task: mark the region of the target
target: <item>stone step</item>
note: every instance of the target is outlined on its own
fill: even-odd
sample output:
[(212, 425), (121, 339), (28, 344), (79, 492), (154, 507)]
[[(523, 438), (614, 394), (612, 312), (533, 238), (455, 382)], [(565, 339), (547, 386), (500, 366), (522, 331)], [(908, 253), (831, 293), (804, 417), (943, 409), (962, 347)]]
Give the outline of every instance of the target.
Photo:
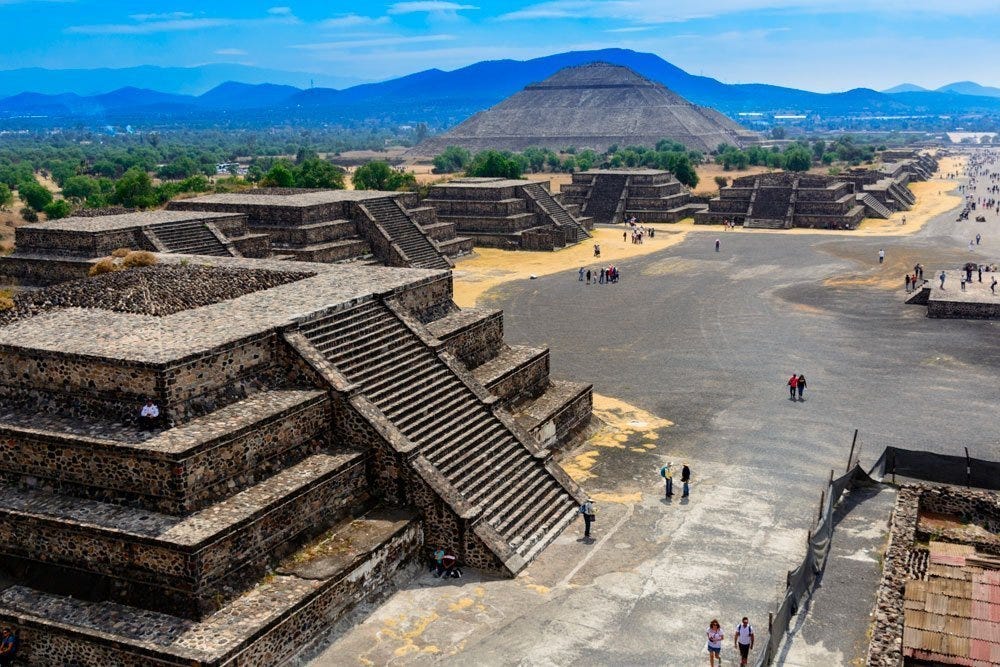
[(528, 562), (532, 561), (541, 551), (558, 537), (577, 517), (579, 509), (575, 502), (565, 502), (554, 505), (545, 520), (517, 546), (517, 553)]
[[(486, 468), (508, 472), (512, 465), (518, 461), (524, 461), (519, 452), (520, 444), (501, 433), (502, 442), (497, 442), (489, 448), (489, 455), (483, 463)], [(466, 488), (474, 481), (470, 477), (475, 474), (474, 467), (475, 461), (468, 456), (460, 460), (454, 462), (449, 466), (441, 466), (454, 480), (456, 487), (461, 488)]]
[[(186, 517), (177, 517), (65, 496), (0, 487), (0, 525), (6, 538), (0, 549), (19, 580), (59, 593), (72, 592), (74, 584), (107, 582), (103, 595), (113, 600), (195, 619), (213, 611), (261, 576), (274, 558), (284, 555), (368, 499), (364, 455), (346, 451), (313, 456), (217, 504)], [(68, 574), (77, 571), (89, 572), (85, 578)]]
[(542, 395), (533, 400), (521, 405), (514, 414), (516, 421), (535, 436), (542, 446), (548, 449), (559, 449), (573, 441), (574, 437), (590, 424), (592, 413), (592, 385), (583, 383), (554, 380), (550, 380), (548, 387)]
[(411, 370), (415, 373), (411, 378), (396, 382), (373, 383), (369, 385), (370, 390), (365, 393), (371, 399), (391, 411), (398, 401), (403, 409), (407, 406), (405, 398), (415, 392), (428, 392), (445, 383), (452, 384), (457, 381), (449, 370), (443, 369), (437, 364), (437, 360), (429, 356), (421, 359)]
[(390, 583), (397, 572), (417, 570), (422, 556), (423, 534), (416, 516), (402, 510), (376, 509), (352, 521), (345, 521), (306, 545), (280, 565), (273, 575), (199, 622), (111, 602), (91, 602), (14, 585), (0, 593), (0, 622), (21, 630), (20, 662), (31, 665), (76, 665), (80, 667), (105, 667), (112, 665), (163, 667), (222, 667), (226, 665), (282, 665), (320, 637), (357, 604), (380, 597), (393, 587)]
[(361, 239), (342, 239), (339, 240), (313, 244), (299, 247), (286, 247), (280, 248), (280, 252), (294, 255), (296, 261), (315, 262), (327, 263), (358, 258), (371, 253), (371, 249), (367, 242)]
[(493, 526), (502, 534), (512, 533), (517, 534), (527, 527), (540, 521), (544, 515), (558, 499), (559, 494), (561, 490), (556, 484), (539, 485), (531, 496), (518, 505), (524, 508), (519, 517), (517, 515), (505, 517), (498, 523)]
[[(470, 477), (467, 482), (466, 487), (472, 489), (469, 495), (471, 499), (492, 499), (496, 494), (506, 490), (513, 490), (518, 484), (505, 484), (505, 479), (517, 482), (524, 480), (526, 476), (530, 476), (537, 469), (532, 461), (521, 456), (510, 458), (509, 464), (504, 470), (503, 476), (491, 476), (476, 483)], [(484, 464), (487, 457), (482, 457), (476, 464), (477, 474), (481, 474), (480, 470), (487, 469)]]
[[(339, 354), (342, 350), (353, 346), (353, 340), (349, 337), (345, 338), (336, 331), (329, 331), (313, 338), (314, 345), (322, 348), (326, 354), (335, 355)], [(365, 342), (369, 342), (381, 340), (398, 334), (398, 328), (397, 323), (390, 321), (370, 323), (368, 328), (364, 330)]]
[(501, 400), (505, 406), (511, 406), (535, 398), (544, 391), (548, 383), (549, 363), (549, 350), (545, 348), (537, 348), (515, 344), (503, 350), (493, 359), (477, 367), (473, 372), (475, 379)]
[(166, 431), (146, 432), (112, 423), (87, 422), (62, 417), (10, 411), (0, 416), (0, 436), (7, 445), (0, 449), (0, 479), (25, 489), (39, 489), (177, 515), (199, 509), (234, 494), (304, 456), (323, 442), (330, 410), (327, 392), (315, 390), (271, 390), (258, 393)]
[[(441, 469), (453, 475), (456, 482), (460, 479), (459, 473), (470, 473), (483, 466), (483, 461), (482, 455), (484, 451), (491, 451), (500, 446), (506, 441), (517, 442), (505, 428), (498, 422), (489, 424), (484, 428), (479, 428), (471, 438), (463, 443), (464, 447), (450, 449), (443, 447), (437, 452), (427, 452), (428, 457)], [(524, 458), (519, 442), (518, 457)]]
[(446, 349), (469, 369), (473, 369), (495, 357), (506, 348), (503, 342), (503, 313), (500, 309), (464, 308), (424, 325), (432, 335), (446, 344)]

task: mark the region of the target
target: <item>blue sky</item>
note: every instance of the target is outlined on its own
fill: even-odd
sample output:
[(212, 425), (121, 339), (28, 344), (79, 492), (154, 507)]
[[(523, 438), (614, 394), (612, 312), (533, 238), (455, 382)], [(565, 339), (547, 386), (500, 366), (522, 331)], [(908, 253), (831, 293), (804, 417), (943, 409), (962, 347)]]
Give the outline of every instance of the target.
[(0, 0), (0, 25), (4, 25), (0, 70), (36, 66), (59, 69), (142, 65), (188, 66), (217, 62), (237, 62), (275, 69), (321, 73), (347, 80), (376, 81), (432, 67), (451, 69), (485, 59), (524, 59), (568, 50), (617, 47), (653, 52), (688, 71), (730, 82), (765, 82), (828, 92), (862, 86), (880, 89), (906, 81), (933, 87), (961, 79), (1000, 86), (1000, 0), (544, 0), (429, 0), (390, 2), (301, 2), (282, 0), (219, 3), (167, 0), (152, 2), (105, 0)]

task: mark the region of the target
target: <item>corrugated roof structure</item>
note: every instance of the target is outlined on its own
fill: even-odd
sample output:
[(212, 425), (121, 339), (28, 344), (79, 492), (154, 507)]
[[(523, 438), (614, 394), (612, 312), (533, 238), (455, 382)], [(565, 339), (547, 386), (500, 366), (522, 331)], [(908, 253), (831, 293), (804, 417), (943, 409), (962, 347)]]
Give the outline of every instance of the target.
[(1000, 560), (994, 556), (978, 554), (974, 546), (932, 541), (926, 580), (911, 581), (906, 584), (904, 600), (904, 614), (903, 653), (907, 660), (978, 667), (1000, 664)]
[(544, 81), (530, 85), (491, 108), (478, 113), (449, 131), (426, 140), (410, 151), (412, 156), (435, 156), (452, 144), (474, 151), (492, 149), (517, 151), (534, 146), (560, 150), (570, 147), (588, 148), (603, 152), (613, 144), (651, 146), (666, 138), (682, 143), (689, 149), (711, 151), (723, 142), (739, 146), (756, 142), (756, 135), (715, 110), (695, 105), (658, 83), (652, 81), (626, 67), (600, 62), (562, 69)]

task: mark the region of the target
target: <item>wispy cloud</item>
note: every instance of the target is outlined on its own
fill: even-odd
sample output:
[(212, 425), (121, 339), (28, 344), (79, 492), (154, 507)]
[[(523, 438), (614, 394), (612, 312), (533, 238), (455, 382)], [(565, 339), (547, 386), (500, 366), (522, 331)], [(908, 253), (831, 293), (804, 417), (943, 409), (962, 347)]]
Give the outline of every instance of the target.
[(213, 51), (216, 55), (229, 56), (244, 56), (248, 55), (248, 52), (242, 49), (236, 48), (224, 48)]
[[(717, 0), (711, 3), (700, 0), (672, 0), (668, 2), (652, 2), (648, 0), (547, 0), (503, 14), (498, 18), (506, 20), (569, 19), (608, 19), (650, 24), (668, 23), (720, 16), (742, 12), (764, 10), (797, 10), (805, 12), (837, 12), (850, 13), (858, 10), (838, 0)], [(963, 16), (996, 12), (996, 0), (956, 0), (946, 3), (935, 0), (881, 0), (865, 10), (879, 13), (903, 11), (954, 16)]]
[(267, 13), (272, 15), (279, 16), (291, 16), (292, 12), (291, 8), (286, 6), (275, 6), (277, 7), (272, 7), (267, 10)]
[(321, 28), (331, 28), (335, 29), (382, 25), (388, 24), (390, 20), (388, 16), (383, 16), (375, 18), (356, 14), (346, 14), (348, 15), (339, 16), (324, 20), (319, 24)]
[(387, 46), (394, 46), (407, 44), (439, 42), (456, 40), (456, 36), (447, 34), (435, 34), (437, 35), (414, 36), (385, 36), (357, 39), (334, 41), (293, 45), (293, 48), (312, 51), (318, 51)]
[(192, 18), (194, 15), (189, 12), (175, 11), (177, 12), (159, 13), (155, 13), (133, 14), (129, 17), (137, 21), (146, 21), (169, 20)]
[(143, 35), (159, 33), (194, 31), (244, 25), (275, 24), (292, 24), (300, 22), (292, 13), (273, 13), (265, 18), (245, 19), (218, 17), (194, 17), (190, 14), (182, 12), (158, 14), (137, 14), (129, 17), (135, 19), (135, 23), (81, 25), (66, 27), (65, 32), (73, 34), (96, 35)]
[(466, 10), (476, 10), (480, 8), (476, 6), (440, 0), (416, 0), (418, 1), (398, 2), (389, 6), (386, 13), (391, 14), (430, 13), (453, 13)]
[(642, 32), (652, 30), (656, 27), (654, 26), (631, 26), (627, 27), (623, 27), (605, 30), (604, 32), (611, 33), (627, 33)]

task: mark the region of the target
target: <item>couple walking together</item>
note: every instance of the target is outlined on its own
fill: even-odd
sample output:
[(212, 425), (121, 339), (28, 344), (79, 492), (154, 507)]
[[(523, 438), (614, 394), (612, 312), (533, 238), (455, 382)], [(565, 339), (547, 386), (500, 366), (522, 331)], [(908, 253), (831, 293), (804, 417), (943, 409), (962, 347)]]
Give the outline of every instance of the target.
[(806, 379), (804, 375), (801, 374), (797, 375), (793, 374), (787, 382), (789, 388), (791, 400), (796, 400), (796, 394), (799, 401), (803, 401), (803, 394), (806, 387)]

